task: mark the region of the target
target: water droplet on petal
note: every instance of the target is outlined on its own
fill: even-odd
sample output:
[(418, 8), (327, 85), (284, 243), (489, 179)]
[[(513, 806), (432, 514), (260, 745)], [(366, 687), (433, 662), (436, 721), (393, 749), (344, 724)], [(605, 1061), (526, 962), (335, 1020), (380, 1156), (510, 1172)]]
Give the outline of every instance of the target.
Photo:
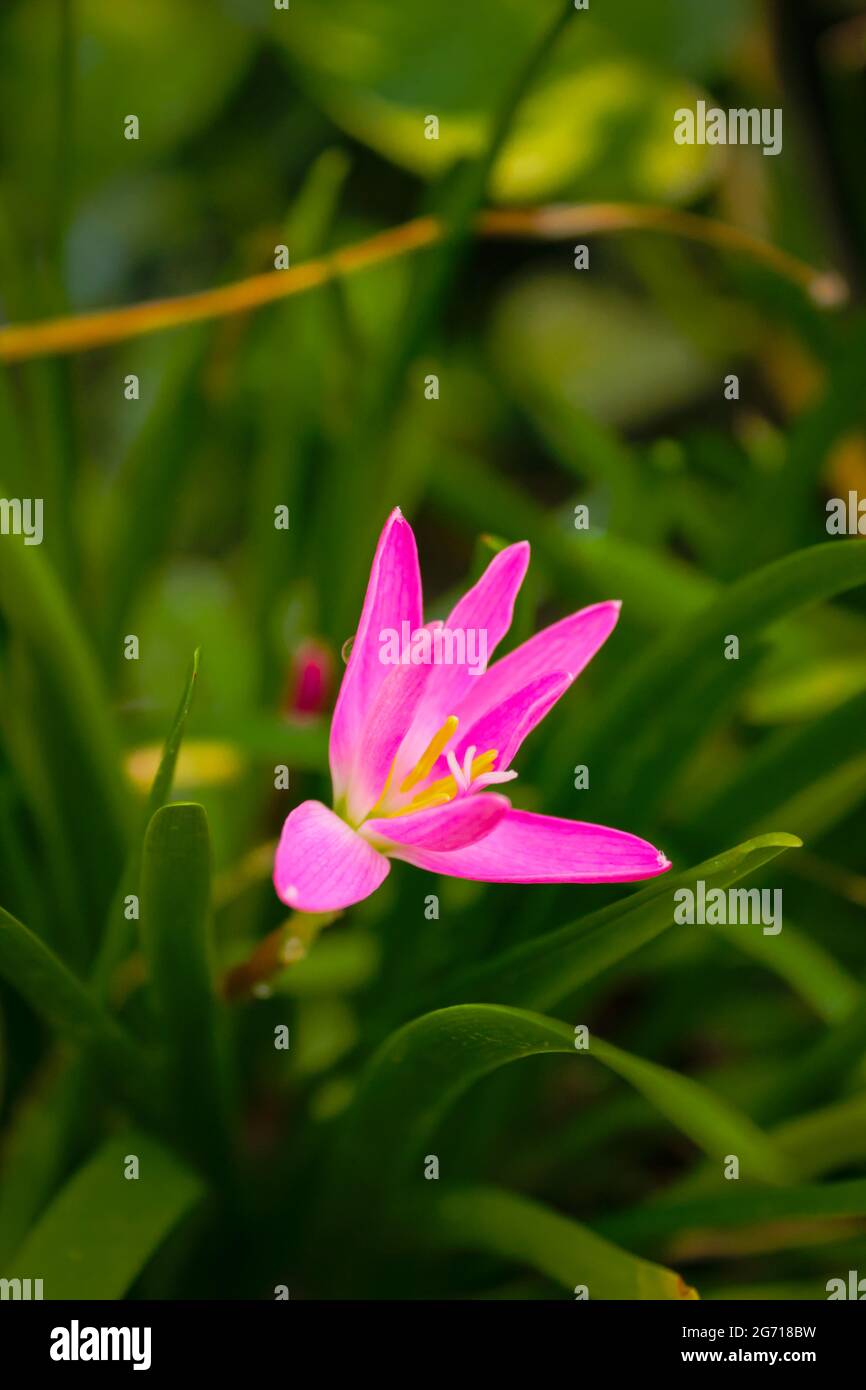
[(344, 642), (341, 648), (341, 657), (344, 663), (348, 663), (355, 639), (355, 634), (354, 634)]

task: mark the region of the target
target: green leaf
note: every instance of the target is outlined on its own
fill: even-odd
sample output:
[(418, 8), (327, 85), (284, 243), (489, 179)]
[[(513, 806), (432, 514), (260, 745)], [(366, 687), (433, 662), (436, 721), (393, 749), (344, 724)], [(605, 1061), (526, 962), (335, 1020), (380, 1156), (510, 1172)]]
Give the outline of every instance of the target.
[(748, 0), (728, 0), (710, 9), (694, 5), (691, 0), (657, 0), (650, 10), (641, 0), (605, 0), (602, 15), (604, 24), (625, 46), (664, 69), (699, 76), (729, 60), (738, 43), (743, 41), (744, 32), (749, 22)]
[(730, 1284), (714, 1285), (702, 1294), (706, 1301), (742, 1301), (749, 1302), (766, 1300), (775, 1302), (790, 1301), (812, 1301), (826, 1299), (827, 1289), (823, 1276), (819, 1274), (807, 1280), (756, 1284)]
[[(496, 111), (508, 100), (508, 78), (522, 54), (530, 53), (540, 33), (561, 7), (561, 0), (526, 6), (518, 0), (480, 0), (468, 7), (455, 0), (441, 0), (435, 11), (359, 0), (336, 0), (314, 11), (300, 8), (291, 25), (272, 20), (272, 33), (291, 53), (297, 75), (339, 125), (395, 162), (427, 177), (441, 176), (462, 159), (474, 158), (482, 150)], [(521, 202), (572, 192), (653, 198), (693, 193), (719, 164), (712, 150), (696, 146), (677, 150), (672, 141), (670, 113), (693, 97), (690, 85), (647, 64), (605, 28), (604, 11), (577, 14), (569, 2), (570, 22), (550, 62), (546, 65), (496, 162), (493, 185), (496, 198)], [(438, 139), (423, 138), (427, 112), (440, 114)]]
[(512, 285), (495, 306), (490, 332), (491, 349), (512, 395), (534, 402), (539, 414), (567, 403), (571, 412), (622, 430), (649, 427), (700, 397), (712, 378), (713, 363), (699, 358), (687, 336), (647, 302), (614, 289), (585, 284), (585, 276), (532, 270)]
[[(0, 1228), (5, 1238), (0, 1246), (0, 1253), (9, 1251), (9, 1242), (26, 1227), (29, 1213), (39, 1210), (68, 1149), (78, 1117), (79, 1094), (87, 1087), (89, 1075), (86, 1062), (63, 1069), (61, 1084), (43, 1115), (39, 1096), (25, 1106), (6, 1155), (0, 1192)], [(106, 1004), (113, 972), (132, 943), (133, 928), (122, 911), (126, 894), (138, 888), (141, 855), (140, 835), (130, 854), (105, 927), (91, 977), (91, 989), (100, 1003)], [(197, 649), (148, 799), (147, 815), (153, 814), (169, 795), (175, 766), (198, 675), (200, 654)]]
[[(39, 682), (36, 690), (39, 737), (49, 763), (64, 769), (64, 776), (56, 778), (66, 834), (75, 855), (90, 867), (94, 883), (100, 884), (99, 897), (107, 884), (113, 884), (125, 846), (127, 807), (120, 776), (118, 750), (103, 686), (84, 635), (57, 576), (35, 546), (26, 546), (17, 538), (0, 547), (0, 608), (35, 662)], [(87, 804), (87, 816), (81, 816), (81, 803)]]
[(737, 524), (741, 563), (764, 563), (794, 549), (803, 534), (808, 534), (814, 517), (816, 495), (820, 492), (822, 472), (829, 454), (847, 434), (858, 431), (862, 421), (863, 396), (866, 385), (866, 326), (859, 319), (828, 353), (825, 376), (816, 400), (797, 416), (784, 443), (784, 466), (763, 471), (752, 479), (747, 503)]
[(863, 1162), (866, 1158), (866, 1091), (862, 1091), (842, 1101), (797, 1117), (777, 1127), (773, 1132), (773, 1138), (783, 1152), (791, 1158), (804, 1178), (817, 1177), (846, 1165)]
[(805, 841), (818, 842), (862, 805), (866, 791), (866, 754), (860, 749), (849, 759), (814, 781), (800, 792), (783, 803), (778, 814), (781, 819), (795, 825)]
[[(684, 770), (688, 770), (696, 752), (706, 746), (719, 725), (735, 710), (765, 657), (765, 644), (761, 642), (742, 652), (736, 661), (719, 660), (712, 664), (706, 663), (694, 681), (671, 689), (663, 710), (655, 711), (651, 720), (652, 735), (642, 747), (640, 734), (636, 734), (633, 747), (635, 771), (629, 782), (630, 804), (639, 808), (646, 823), (663, 813), (671, 802), (678, 811), (681, 802), (678, 798), (677, 779)], [(744, 826), (741, 820), (731, 832), (720, 833), (712, 828), (708, 839), (700, 842), (697, 853), (708, 844), (730, 841), (747, 830), (771, 828)], [(800, 823), (781, 816), (771, 823)], [(689, 843), (692, 838), (692, 826), (688, 825)], [(567, 729), (573, 745), (574, 730)]]
[(165, 1060), (164, 1078), (173, 1120), (188, 1149), (205, 1168), (223, 1175), (231, 1169), (230, 1104), (224, 1037), (224, 1018), (215, 993), (211, 932), (211, 845), (205, 809), (196, 803), (174, 803), (155, 812), (145, 836), (141, 877), (141, 928)]
[[(41, 1277), (45, 1299), (121, 1299), (165, 1239), (200, 1200), (204, 1191), (199, 1179), (147, 1134), (132, 1132), (109, 1140), (70, 1180), (17, 1251), (13, 1263), (4, 1270), (4, 1277)], [(123, 1176), (127, 1155), (139, 1158), (139, 1177), (134, 1181)]]
[(657, 1300), (695, 1299), (698, 1295), (676, 1273), (628, 1253), (568, 1218), (529, 1198), (491, 1188), (470, 1188), (448, 1193), (436, 1199), (428, 1216), (420, 1218), (425, 1235), (429, 1231), (431, 1241), (446, 1248), (479, 1251), (530, 1267), (571, 1291), (578, 1285), (586, 1285), (590, 1299)]
[[(680, 699), (685, 689), (696, 689), (707, 682), (707, 673), (724, 661), (725, 640), (730, 633), (738, 637), (741, 650), (747, 648), (771, 624), (808, 606), (831, 598), (866, 581), (866, 543), (853, 541), (840, 544), (831, 542), (804, 550), (764, 567), (731, 585), (696, 615), (664, 632), (635, 663), (594, 724), (581, 735), (582, 761), (606, 766), (602, 806), (626, 803), (647, 759), (659, 759), (659, 727), (672, 745), (676, 744), (676, 729), (666, 725), (669, 691), (676, 690)], [(717, 689), (717, 699), (723, 699), (723, 689)]]
[(148, 1090), (150, 1078), (144, 1056), (122, 1027), (105, 1013), (86, 988), (45, 944), (12, 916), (0, 908), (0, 973), (27, 1001), (36, 1013), (60, 1036), (90, 1050), (103, 1072), (109, 1074), (120, 1092), (141, 1100)]
[(166, 802), (171, 790), (176, 764), (193, 699), (200, 666), (200, 649), (196, 648), (193, 655), (189, 674), (165, 744), (159, 766), (148, 797), (147, 810), (148, 818), (152, 817)]
[(819, 1039), (796, 1058), (796, 1065), (783, 1071), (772, 1091), (761, 1107), (762, 1118), (769, 1120), (782, 1118), (818, 1103), (860, 1063), (866, 1051), (866, 1004), (859, 1002), (857, 1006), (826, 1030)]
[(758, 830), (772, 820), (782, 806), (846, 763), (860, 747), (859, 740), (866, 722), (866, 692), (861, 692), (822, 716), (767, 740), (747, 757), (729, 780), (694, 812), (698, 833), (728, 836), (732, 828)]
[[(122, 11), (109, 0), (79, 0), (74, 9), (82, 50), (80, 79), (75, 86), (75, 175), (78, 186), (90, 190), (105, 179), (151, 166), (182, 140), (191, 137), (213, 119), (243, 71), (250, 51), (250, 34), (217, 7), (202, 26), (200, 8), (191, 0), (152, 0), (148, 5)], [(4, 71), (2, 121), (9, 133), (8, 152), (16, 185), (29, 187), (28, 212), (50, 196), (53, 165), (44, 152), (53, 148), (55, 103), (33, 104), (32, 91), (52, 91), (56, 85), (56, 15), (50, 0), (34, 0), (29, 6), (11, 7), (3, 25)], [(123, 117), (130, 110), (140, 115), (141, 139), (124, 140)], [(22, 109), (29, 112), (27, 121), (15, 120)]]
[(685, 872), (660, 877), (632, 896), (554, 931), (521, 944), (459, 977), (448, 989), (449, 999), (493, 999), (540, 1008), (552, 1007), (586, 982), (653, 940), (673, 924), (674, 894), (678, 888), (694, 889), (698, 880), (703, 880), (708, 888), (725, 888), (752, 873), (788, 849), (801, 846), (797, 837), (779, 833), (752, 839)]
[(736, 1152), (742, 1161), (741, 1176), (776, 1183), (789, 1181), (795, 1170), (776, 1145), (744, 1114), (717, 1096), (701, 1083), (628, 1053), (592, 1036), (588, 1052), (638, 1090), (660, 1113), (665, 1115), (721, 1166), (725, 1153)]
[[(148, 817), (159, 809), (170, 793), (175, 766), (192, 702), (199, 671), (199, 652), (195, 650), (189, 673), (148, 799), (145, 818), (135, 839), (114, 897), (91, 974), (91, 989), (99, 1002), (108, 1008), (112, 981), (116, 968), (134, 944), (134, 927), (124, 914), (124, 899), (128, 893), (138, 892), (142, 841)], [(61, 1162), (71, 1145), (78, 1116), (75, 1107), (79, 1092), (86, 1091), (92, 1080), (88, 1057), (65, 1072), (62, 1100), (54, 1103), (45, 1124), (50, 1126), (47, 1141), (55, 1156), (55, 1164)], [(40, 1208), (55, 1176), (55, 1168), (34, 1154), (34, 1161), (27, 1165), (28, 1136), (32, 1128), (38, 1132), (38, 1116), (34, 1114), (33, 1126), (24, 1128), (20, 1159), (13, 1173), (18, 1179), (19, 1199), (14, 1219), (20, 1221), (22, 1212)]]
[(209, 339), (209, 325), (184, 331), (170, 346), (169, 356), (150, 408), (145, 400), (140, 404), (144, 418), (127, 451), (107, 500), (106, 514), (99, 520), (105, 553), (102, 558), (104, 594), (100, 615), (102, 648), (107, 667), (115, 667), (121, 661), (123, 624), (165, 550), (202, 433), (206, 412), (201, 383), (204, 352)]
[(691, 1079), (631, 1055), (593, 1036), (585, 1052), (575, 1048), (575, 1032), (565, 1023), (526, 1011), (496, 1005), (468, 1004), (435, 1011), (412, 1021), (388, 1038), (367, 1066), (346, 1122), (343, 1154), (352, 1172), (352, 1188), (382, 1195), (396, 1185), (423, 1157), (425, 1147), (447, 1110), (474, 1082), (506, 1064), (528, 1056), (555, 1053), (592, 1058), (622, 1077), (648, 1100), (656, 1110), (718, 1162), (731, 1150), (744, 1157), (749, 1176), (773, 1182), (784, 1181), (789, 1174), (783, 1157), (747, 1117)]
[(26, 1093), (12, 1110), (5, 1125), (0, 1163), (0, 1268), (11, 1257), (62, 1178), (68, 1160), (71, 1136), (81, 1124), (84, 1103), (81, 1083), (82, 1067), (67, 1057), (55, 1056), (50, 1063), (51, 1070), (37, 1074)]
[[(23, 829), (18, 818), (18, 789), (13, 778), (7, 773), (0, 773), (0, 860), (4, 865), (7, 886), (6, 890), (11, 908), (20, 916), (29, 920), (40, 935), (46, 936), (47, 920), (46, 904), (42, 884), (38, 880), (35, 866), (32, 839)], [(0, 684), (0, 702), (6, 693)]]
[(113, 972), (131, 943), (132, 929), (123, 912), (125, 896), (138, 890), (143, 835), (151, 817), (162, 807), (170, 794), (177, 760), (191, 707), (199, 672), (200, 652), (197, 648), (193, 654), (191, 667), (148, 797), (146, 810), (140, 832), (136, 837), (114, 897), (92, 974), (93, 987), (100, 997), (104, 997), (108, 990)]
[[(866, 1091), (862, 1091), (842, 1101), (799, 1116), (774, 1127), (769, 1133), (774, 1148), (783, 1155), (801, 1179), (813, 1179), (862, 1162), (866, 1157)], [(666, 1202), (710, 1196), (718, 1190), (718, 1171), (705, 1162), (667, 1188), (665, 1195)]]
[[(11, 874), (10, 907), (67, 960), (84, 962), (87, 954), (88, 923), (83, 868), (70, 842), (70, 828), (65, 819), (61, 802), (64, 794), (51, 777), (51, 750), (45, 746), (39, 721), (34, 718), (34, 672), (24, 649), (8, 652), (8, 663), (0, 678), (0, 721), (4, 756), (8, 761), (22, 804), (32, 819), (35, 831), (29, 852), (24, 848), (17, 873)], [(34, 865), (42, 854), (51, 863), (56, 884), (37, 882), (38, 901), (29, 913), (19, 910), (24, 899), (14, 900), (15, 880), (20, 881), (32, 853)]]
[[(332, 589), (339, 579), (339, 587), (331, 605), (338, 614), (349, 613), (353, 595), (362, 579), (353, 542), (358, 518), (369, 507), (370, 489), (367, 478), (381, 455), (383, 434), (387, 434), (404, 393), (406, 375), (411, 363), (427, 348), (444, 311), (471, 242), (472, 218), (485, 200), (496, 163), (539, 74), (545, 70), (563, 32), (575, 16), (568, 0), (546, 0), (544, 20), (529, 26), (526, 44), (515, 44), (504, 66), (505, 84), (494, 100), (489, 128), (486, 124), (479, 141), (437, 184), (431, 209), (446, 230), (443, 239), (410, 267), (410, 280), (403, 301), (400, 319), (386, 339), (374, 369), (365, 375), (366, 396), (359, 410), (357, 430), (335, 457), (342, 504), (337, 514), (327, 508), (327, 546), (334, 559)], [(340, 19), (332, 11), (324, 18), (326, 25)], [(398, 21), (398, 28), (407, 19), (405, 13)], [(289, 32), (284, 25), (277, 32)]]
[(512, 540), (528, 539), (536, 556), (566, 597), (576, 605), (618, 597), (631, 617), (653, 633), (674, 620), (691, 618), (716, 594), (716, 584), (682, 561), (611, 533), (577, 540), (577, 532), (566, 530), (524, 490), (468, 453), (457, 453), (451, 448), (439, 452), (429, 479), (430, 498), (449, 526), (460, 521), (473, 532), (492, 528)]
[(782, 979), (826, 1022), (838, 1022), (864, 1001), (860, 986), (856, 979), (814, 940), (794, 925), (786, 911), (783, 931), (775, 936), (766, 936), (747, 923), (713, 927), (718, 937), (759, 962)]
[(727, 1184), (725, 1194), (682, 1200), (670, 1200), (663, 1196), (646, 1205), (619, 1213), (595, 1223), (595, 1228), (608, 1238), (644, 1247), (653, 1246), (681, 1232), (711, 1228), (728, 1229), (741, 1226), (792, 1220), (858, 1217), (866, 1217), (866, 1179), (843, 1183), (786, 1187), (741, 1187), (735, 1183)]

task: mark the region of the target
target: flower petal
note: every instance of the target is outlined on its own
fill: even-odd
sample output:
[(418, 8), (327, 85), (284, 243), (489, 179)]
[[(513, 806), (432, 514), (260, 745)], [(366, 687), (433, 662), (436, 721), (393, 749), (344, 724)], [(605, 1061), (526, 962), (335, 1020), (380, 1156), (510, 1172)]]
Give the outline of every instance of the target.
[(291, 908), (305, 912), (331, 911), (351, 905), (369, 896), (381, 885), (390, 870), (388, 860), (332, 811), (320, 802), (309, 800), (296, 807), (285, 821), (275, 859), (274, 884), (278, 897)]
[(339, 798), (344, 794), (356, 747), (368, 712), (389, 668), (380, 661), (380, 635), (387, 627), (401, 633), (404, 620), (414, 630), (422, 624), (422, 592), (416, 545), (412, 530), (397, 507), (389, 517), (382, 532), (374, 558), (360, 620), (337, 700), (330, 732), (330, 763), (335, 795)]
[(510, 809), (510, 803), (506, 797), (497, 794), (487, 793), (460, 797), (446, 804), (409, 814), (366, 821), (362, 833), (373, 835), (378, 842), (387, 841), (388, 845), (383, 845), (383, 852), (390, 853), (393, 844), (421, 849), (448, 852), (473, 844), (489, 834)]
[[(526, 572), (530, 553), (529, 545), (525, 541), (508, 546), (495, 556), (475, 585), (462, 596), (442, 626), (454, 632), (484, 633), (485, 655), (487, 661), (511, 625), (515, 600)], [(484, 679), (484, 673), (474, 673), (469, 662), (435, 665), (425, 693), (402, 748), (396, 773), (404, 775), (415, 763), (446, 718), (457, 711), (458, 706), (472, 688)]]
[(459, 708), (453, 711), (459, 718), (462, 731), (535, 679), (553, 672), (570, 672), (570, 684), (576, 678), (607, 639), (617, 622), (621, 604), (615, 601), (606, 601), (581, 610), (544, 629), (499, 660), (476, 681)]
[[(465, 730), (455, 750), (456, 759), (461, 765), (469, 747), (473, 745), (479, 755), (490, 749), (496, 749), (499, 755), (493, 765), (498, 771), (507, 769), (523, 741), (568, 687), (572, 679), (570, 672), (553, 672), (529, 683), (486, 712), (473, 724)], [(442, 758), (430, 776), (434, 778), (445, 774)]]
[(646, 841), (620, 830), (511, 809), (485, 838), (464, 848), (443, 853), (421, 846), (408, 846), (390, 851), (393, 856), (435, 873), (485, 882), (520, 883), (579, 883), (624, 882), (654, 877), (671, 867), (668, 859)]
[(430, 675), (430, 666), (408, 664), (388, 667), (386, 677), (379, 687), (356, 744), (353, 764), (346, 791), (346, 815), (353, 824), (359, 824), (377, 803), (386, 785), (394, 760)]
[[(475, 585), (460, 598), (444, 623), (451, 630), (472, 630), (485, 633), (486, 655), (488, 659), (511, 626), (515, 600), (526, 573), (530, 556), (530, 545), (524, 541), (507, 547), (495, 555)], [(439, 693), (448, 705), (453, 705), (457, 692), (470, 688), (477, 678), (465, 665), (441, 666), (442, 689)], [(443, 717), (450, 713), (443, 708)]]

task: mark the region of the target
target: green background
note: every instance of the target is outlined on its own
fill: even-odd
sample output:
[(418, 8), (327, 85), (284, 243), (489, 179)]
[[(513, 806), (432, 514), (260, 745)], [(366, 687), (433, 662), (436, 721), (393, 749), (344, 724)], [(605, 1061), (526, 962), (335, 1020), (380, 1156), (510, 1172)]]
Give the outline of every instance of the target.
[[(861, 162), (866, 93), (866, 20), (859, 6), (813, 1), (769, 11), (746, 0), (592, 0), (589, 8), (516, 0), (295, 0), (282, 12), (266, 0), (32, 0), (4, 5), (0, 28), (0, 304), (14, 324), (185, 294), (270, 271), (280, 243), (295, 265), (430, 213), (449, 237), (264, 308), (69, 354), (9, 362), (0, 374), (0, 493), (45, 499), (45, 544), (0, 535), (0, 1275), (44, 1279), (45, 1297), (268, 1298), (570, 1298), (584, 1284), (593, 1298), (817, 1298), (866, 1257), (866, 863), (866, 545), (826, 533), (826, 500), (866, 490), (866, 219)], [(502, 544), (528, 537), (533, 559), (506, 649), (546, 623), (598, 599), (623, 599), (622, 620), (601, 654), (520, 753), (516, 805), (633, 830), (665, 849), (673, 874), (646, 887), (504, 887), (435, 879), (398, 863), (375, 897), (346, 912), (255, 994), (225, 1003), (218, 983), (286, 921), (270, 883), (272, 847), (286, 813), (306, 796), (328, 800), (327, 719), (381, 524), (398, 503), (417, 530), (429, 615), (438, 617)], [(476, 236), (476, 211), (612, 201), (656, 207), (659, 230), (555, 236)], [(673, 889), (699, 881), (783, 889), (785, 928), (673, 926)], [(697, 102), (784, 110), (783, 152), (674, 144), (673, 111)], [(825, 307), (784, 264), (677, 234), (682, 209), (751, 234), (848, 283), (847, 304)], [(291, 709), (299, 659), (311, 640), (330, 657), (327, 707), (303, 720)], [(290, 508), (290, 530), (274, 530), (276, 505)], [(290, 790), (273, 789), (278, 764), (290, 768)]]

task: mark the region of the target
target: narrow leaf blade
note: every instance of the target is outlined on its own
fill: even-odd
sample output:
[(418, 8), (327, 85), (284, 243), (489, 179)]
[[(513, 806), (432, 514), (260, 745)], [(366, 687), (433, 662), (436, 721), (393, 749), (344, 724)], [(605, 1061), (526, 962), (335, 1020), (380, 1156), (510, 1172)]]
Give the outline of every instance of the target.
[(526, 1197), (490, 1188), (471, 1188), (445, 1194), (435, 1203), (430, 1219), (431, 1239), (447, 1248), (476, 1250), (526, 1265), (571, 1290), (584, 1285), (591, 1299), (612, 1300), (673, 1300), (696, 1299), (699, 1295), (673, 1271), (630, 1254), (574, 1221)]
[[(148, 1135), (134, 1132), (109, 1140), (68, 1182), (20, 1248), (4, 1277), (37, 1277), (43, 1279), (43, 1296), (48, 1299), (121, 1299), (159, 1246), (202, 1197), (204, 1189), (199, 1179)], [(139, 1176), (135, 1181), (123, 1176), (127, 1155), (138, 1158)]]
[(683, 873), (664, 876), (623, 901), (518, 946), (460, 977), (449, 989), (449, 999), (494, 1000), (540, 1008), (551, 1008), (581, 985), (653, 940), (673, 924), (675, 907), (674, 894), (679, 888), (692, 888), (702, 879), (709, 888), (725, 888), (752, 873), (790, 848), (799, 847), (801, 842), (794, 836), (778, 833), (752, 839)]

